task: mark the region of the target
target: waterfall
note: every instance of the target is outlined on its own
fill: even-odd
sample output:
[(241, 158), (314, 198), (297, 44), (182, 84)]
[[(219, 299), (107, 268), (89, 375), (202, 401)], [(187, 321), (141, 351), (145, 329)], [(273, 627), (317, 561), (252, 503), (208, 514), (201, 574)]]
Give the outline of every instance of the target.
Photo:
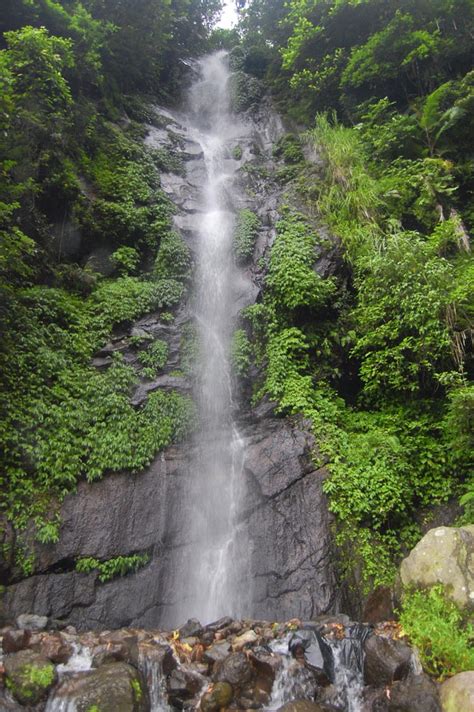
[(239, 506), (242, 496), (243, 443), (232, 417), (232, 377), (230, 361), (230, 347), (233, 325), (231, 316), (234, 303), (234, 288), (240, 278), (233, 256), (233, 236), (236, 208), (235, 163), (230, 150), (237, 137), (245, 133), (245, 128), (230, 110), (229, 71), (225, 52), (218, 52), (199, 61), (199, 75), (189, 90), (188, 137), (201, 146), (206, 172), (200, 202), (202, 210), (196, 214), (196, 272), (193, 308), (199, 343), (199, 353), (196, 371), (195, 398), (198, 408), (199, 422), (190, 469), (183, 527), (187, 534), (189, 552), (181, 563), (178, 586), (181, 600), (176, 612), (176, 621), (194, 616), (205, 624), (224, 615), (240, 616), (246, 611), (250, 594), (250, 577), (248, 573), (249, 546), (244, 527), (239, 524)]

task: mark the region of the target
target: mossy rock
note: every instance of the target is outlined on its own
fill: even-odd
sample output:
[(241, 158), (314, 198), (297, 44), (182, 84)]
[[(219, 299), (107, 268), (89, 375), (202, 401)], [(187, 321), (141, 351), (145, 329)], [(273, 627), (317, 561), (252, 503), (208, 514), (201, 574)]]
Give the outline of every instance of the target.
[(95, 670), (86, 672), (65, 680), (58, 688), (55, 694), (55, 700), (58, 704), (64, 700), (68, 700), (78, 712), (142, 712), (149, 712), (149, 702), (147, 690), (140, 674), (133, 666), (120, 662), (103, 665)]
[(443, 712), (459, 712), (462, 710), (469, 711), (474, 709), (474, 671), (468, 671), (457, 674), (443, 683), (440, 690), (440, 694)]
[(458, 528), (450, 527), (439, 527), (428, 531), (427, 533), (402, 562), (400, 568), (400, 578), (404, 588), (427, 589), (438, 584), (442, 585), (447, 596), (462, 610), (468, 611), (474, 609), (474, 526), (470, 525)]
[(24, 705), (33, 706), (45, 698), (57, 679), (55, 667), (47, 658), (30, 650), (23, 650), (6, 656), (4, 663), (6, 678), (6, 685), (17, 701)]
[(217, 712), (222, 709), (227, 708), (232, 701), (233, 697), (233, 688), (228, 682), (217, 682), (212, 687), (212, 689), (204, 694), (201, 701), (201, 708), (202, 712)]

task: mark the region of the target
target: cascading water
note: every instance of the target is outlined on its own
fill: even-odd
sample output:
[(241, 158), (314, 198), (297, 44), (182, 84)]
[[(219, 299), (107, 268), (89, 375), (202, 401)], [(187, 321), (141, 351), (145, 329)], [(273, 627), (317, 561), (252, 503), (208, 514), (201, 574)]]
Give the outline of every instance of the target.
[(230, 111), (229, 73), (225, 52), (218, 52), (199, 61), (199, 77), (192, 86), (189, 95), (188, 137), (201, 146), (207, 174), (201, 200), (202, 212), (196, 214), (198, 238), (195, 251), (197, 258), (194, 309), (199, 345), (195, 395), (199, 417), (199, 425), (190, 472), (186, 527), (189, 541), (188, 554), (181, 562), (178, 587), (182, 598), (175, 615), (177, 621), (193, 616), (206, 623), (223, 615), (241, 615), (246, 612), (250, 594), (250, 575), (246, 572), (249, 553), (248, 539), (243, 526), (239, 524), (239, 503), (242, 497), (243, 444), (232, 418), (232, 378), (230, 362), (230, 346), (232, 331), (233, 290), (239, 278), (232, 247), (236, 205), (234, 200), (236, 163), (231, 158), (232, 141), (245, 132), (245, 128)]

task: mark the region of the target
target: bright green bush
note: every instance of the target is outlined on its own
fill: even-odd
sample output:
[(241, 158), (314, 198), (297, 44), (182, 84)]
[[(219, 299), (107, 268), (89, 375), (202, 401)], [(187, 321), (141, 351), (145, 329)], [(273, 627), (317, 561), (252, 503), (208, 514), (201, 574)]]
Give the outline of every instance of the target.
[(446, 598), (442, 586), (436, 586), (426, 591), (406, 592), (403, 597), (402, 607), (400, 613), (400, 622), (411, 643), (418, 649), (424, 669), (430, 674), (440, 679), (465, 671), (474, 669), (474, 650), (472, 643), (474, 636), (474, 629), (471, 623), (467, 623), (463, 615), (453, 602)]
[(90, 573), (94, 571), (98, 572), (99, 581), (103, 583), (117, 577), (121, 577), (136, 571), (144, 566), (149, 562), (150, 558), (148, 554), (133, 554), (135, 555), (121, 556), (104, 561), (100, 561), (92, 557), (81, 558), (76, 561), (76, 571), (83, 573)]
[(150, 368), (155, 373), (163, 368), (166, 364), (168, 357), (168, 345), (164, 340), (157, 339), (146, 348), (146, 350), (140, 352), (139, 357), (140, 362), (146, 367)]
[(135, 272), (139, 263), (139, 254), (134, 248), (128, 247), (121, 247), (114, 252), (111, 256), (111, 260), (118, 271), (122, 274), (131, 274)]
[(234, 332), (231, 347), (231, 358), (234, 372), (240, 377), (244, 377), (248, 374), (248, 370), (251, 363), (252, 353), (252, 349), (251, 344), (244, 329), (239, 329)]
[(266, 284), (272, 299), (291, 310), (300, 307), (310, 307), (316, 309), (323, 307), (334, 293), (335, 289), (335, 284), (332, 278), (324, 279), (319, 276), (313, 268), (316, 261), (316, 249), (319, 239), (317, 234), (311, 230), (302, 217), (294, 213), (288, 213), (277, 225), (277, 236), (271, 252), (269, 269)]
[(260, 226), (260, 220), (255, 213), (248, 209), (243, 209), (239, 211), (234, 236), (234, 249), (237, 259), (241, 263), (246, 263), (252, 256), (254, 249)]

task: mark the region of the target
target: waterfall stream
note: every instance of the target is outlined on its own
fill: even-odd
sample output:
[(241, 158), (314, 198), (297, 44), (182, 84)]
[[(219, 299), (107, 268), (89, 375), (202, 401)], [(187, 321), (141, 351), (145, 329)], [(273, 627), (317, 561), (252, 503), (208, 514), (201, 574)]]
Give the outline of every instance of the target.
[(230, 346), (233, 326), (231, 317), (234, 300), (234, 286), (238, 283), (239, 275), (233, 256), (233, 239), (236, 205), (234, 177), (237, 165), (231, 154), (233, 142), (246, 131), (245, 127), (231, 111), (229, 85), (230, 74), (225, 53), (219, 52), (199, 60), (199, 74), (189, 90), (188, 137), (201, 147), (206, 171), (201, 198), (201, 211), (196, 213), (197, 242), (195, 252), (197, 261), (193, 305), (199, 344), (195, 391), (199, 420), (187, 491), (186, 521), (182, 523), (189, 541), (188, 551), (178, 570), (180, 579), (177, 586), (182, 598), (176, 613), (177, 623), (193, 616), (205, 623), (225, 615), (241, 615), (246, 612), (250, 594), (250, 578), (246, 570), (249, 542), (243, 527), (239, 525), (239, 505), (242, 495), (243, 442), (232, 418), (232, 377), (230, 359)]

